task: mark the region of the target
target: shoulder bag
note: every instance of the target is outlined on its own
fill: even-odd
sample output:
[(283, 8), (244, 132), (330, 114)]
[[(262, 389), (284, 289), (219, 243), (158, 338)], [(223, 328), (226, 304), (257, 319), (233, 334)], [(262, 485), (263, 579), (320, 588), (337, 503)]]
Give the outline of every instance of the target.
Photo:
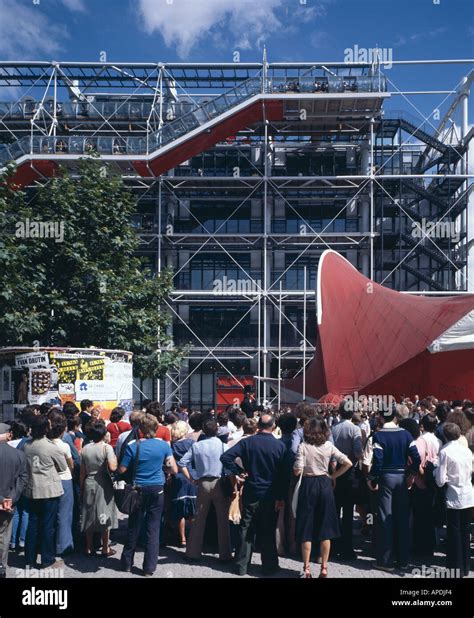
[(140, 440), (137, 436), (137, 450), (131, 467), (132, 467), (131, 479), (129, 483), (128, 481), (123, 488), (117, 489), (114, 490), (114, 495), (116, 506), (121, 513), (128, 515), (132, 515), (138, 507), (140, 500), (140, 488), (135, 485), (135, 479), (138, 466), (140, 447)]

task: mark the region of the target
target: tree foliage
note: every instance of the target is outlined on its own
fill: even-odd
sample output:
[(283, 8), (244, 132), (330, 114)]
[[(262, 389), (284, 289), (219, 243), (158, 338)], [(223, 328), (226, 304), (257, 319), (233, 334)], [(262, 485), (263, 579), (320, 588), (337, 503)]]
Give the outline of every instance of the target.
[[(80, 160), (78, 177), (72, 178), (65, 170), (29, 195), (8, 183), (12, 169), (0, 181), (0, 345), (32, 345), (35, 340), (42, 346), (100, 347), (131, 350), (135, 355), (136, 373), (145, 377), (160, 377), (170, 368), (179, 365), (183, 352), (174, 348), (169, 334), (170, 316), (164, 308), (166, 299), (172, 287), (172, 274), (167, 271), (156, 277), (150, 276), (136, 252), (140, 241), (130, 224), (130, 218), (137, 208), (134, 196), (124, 185), (120, 176), (111, 175), (106, 166), (93, 159)], [(55, 223), (55, 237), (31, 238), (33, 222)]]

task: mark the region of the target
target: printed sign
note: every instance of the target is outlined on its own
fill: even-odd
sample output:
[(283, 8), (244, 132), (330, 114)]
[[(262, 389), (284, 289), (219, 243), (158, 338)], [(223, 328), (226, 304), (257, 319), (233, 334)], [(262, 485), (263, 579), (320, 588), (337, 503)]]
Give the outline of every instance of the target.
[(74, 395), (75, 391), (75, 389), (74, 384), (68, 383), (66, 384), (59, 384), (59, 388), (58, 386), (60, 396), (61, 395)]
[(72, 359), (59, 359), (57, 358), (53, 361), (57, 368), (58, 374), (58, 383), (74, 383), (76, 379), (78, 367), (79, 359), (76, 358)]
[(49, 367), (49, 358), (47, 352), (39, 352), (37, 353), (28, 353), (24, 354), (16, 355), (15, 360), (16, 367), (39, 368), (45, 368)]
[(113, 401), (118, 400), (117, 391), (114, 387), (101, 380), (77, 380), (74, 386), (75, 388), (76, 400), (81, 401), (85, 399), (90, 399), (94, 401)]

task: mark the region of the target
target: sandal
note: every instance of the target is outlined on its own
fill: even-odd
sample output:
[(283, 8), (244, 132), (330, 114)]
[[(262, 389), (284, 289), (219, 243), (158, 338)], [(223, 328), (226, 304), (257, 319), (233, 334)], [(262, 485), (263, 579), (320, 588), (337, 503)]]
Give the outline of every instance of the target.
[(186, 541), (181, 541), (180, 546), (182, 548), (186, 548), (187, 546), (187, 545)]
[(109, 548), (107, 552), (103, 552), (101, 553), (102, 557), (109, 557), (115, 555), (117, 552), (111, 548)]
[(326, 567), (321, 567), (321, 569), (320, 573), (319, 578), (327, 578), (328, 576), (328, 568)]
[(312, 575), (310, 570), (310, 566), (309, 565), (303, 568), (303, 572), (300, 576), (300, 578), (304, 579), (305, 578), (312, 578)]

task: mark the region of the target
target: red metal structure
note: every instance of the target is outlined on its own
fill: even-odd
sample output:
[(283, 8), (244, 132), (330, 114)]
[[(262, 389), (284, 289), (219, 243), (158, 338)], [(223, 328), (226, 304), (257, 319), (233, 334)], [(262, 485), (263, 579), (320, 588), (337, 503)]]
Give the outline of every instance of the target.
[[(315, 356), (306, 373), (307, 396), (317, 400), (329, 393), (344, 395), (357, 393), (369, 395), (424, 395), (433, 394), (441, 398), (452, 399), (474, 398), (474, 294), (446, 297), (422, 297), (397, 292), (373, 282), (360, 273), (344, 258), (335, 251), (327, 250), (321, 256), (318, 272), (317, 306), (318, 332)], [(285, 392), (301, 393), (302, 378), (284, 381)]]

